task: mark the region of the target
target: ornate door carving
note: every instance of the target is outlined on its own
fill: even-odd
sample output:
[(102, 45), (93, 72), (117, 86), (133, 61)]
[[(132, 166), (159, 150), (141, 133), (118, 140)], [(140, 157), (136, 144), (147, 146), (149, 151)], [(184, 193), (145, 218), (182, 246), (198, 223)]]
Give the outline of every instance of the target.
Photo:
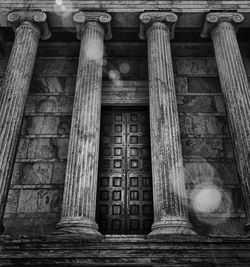
[(111, 234), (145, 234), (149, 232), (152, 224), (153, 218), (152, 186), (151, 169), (150, 148), (148, 111), (143, 109), (127, 110), (107, 109), (102, 111), (102, 118), (99, 172), (97, 206), (97, 222), (102, 233)]

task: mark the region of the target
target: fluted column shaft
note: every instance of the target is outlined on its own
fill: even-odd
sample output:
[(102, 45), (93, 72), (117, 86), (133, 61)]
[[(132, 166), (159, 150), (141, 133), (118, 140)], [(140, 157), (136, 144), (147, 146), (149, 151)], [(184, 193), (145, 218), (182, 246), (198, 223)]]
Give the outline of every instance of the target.
[[(18, 16), (19, 12), (14, 12), (9, 15), (8, 18), (10, 22), (18, 22), (15, 32), (15, 38), (0, 92), (0, 148), (0, 216), (1, 232), (4, 228), (2, 223), (12, 174), (22, 121), (25, 105), (33, 71), (39, 39), (41, 36), (41, 30), (37, 22), (46, 20), (46, 15), (40, 12), (36, 13), (36, 11), (31, 17), (28, 12), (27, 17)], [(34, 14), (36, 15), (37, 21), (31, 19)]]
[(236, 37), (237, 24), (242, 22), (244, 19), (243, 15), (236, 13), (221, 14), (219, 13), (210, 13), (207, 17), (206, 23), (212, 25), (211, 29), (206, 30), (211, 34), (213, 42), (216, 60), (218, 68), (219, 76), (222, 90), (227, 109), (232, 140), (234, 147), (238, 170), (241, 181), (244, 196), (247, 218), (246, 231), (250, 232), (250, 151), (250, 91), (247, 77)]
[[(61, 220), (57, 225), (58, 233), (71, 235), (70, 234), (96, 238), (102, 236), (98, 231), (98, 227), (95, 221), (97, 186), (98, 164), (100, 129), (101, 101), (102, 73), (102, 67), (104, 47), (104, 38), (105, 32), (104, 28), (101, 24), (99, 17), (95, 20), (91, 15), (89, 21), (87, 15), (80, 12), (74, 16), (75, 22), (83, 22), (78, 35), (81, 39), (76, 88), (74, 102), (67, 163)], [(108, 18), (111, 19), (107, 13)]]
[[(180, 134), (174, 79), (171, 51), (170, 46), (170, 33), (172, 25), (177, 19), (176, 15), (172, 13), (161, 13), (161, 15), (149, 13), (145, 13), (140, 16), (142, 24), (146, 16), (146, 33), (148, 49), (149, 92), (150, 122), (151, 145), (152, 165), (153, 192), (154, 210), (154, 223), (152, 227), (152, 232), (148, 235), (154, 237), (169, 234), (194, 234), (187, 215), (187, 205), (182, 154), (181, 147)], [(150, 21), (147, 16), (150, 16)]]

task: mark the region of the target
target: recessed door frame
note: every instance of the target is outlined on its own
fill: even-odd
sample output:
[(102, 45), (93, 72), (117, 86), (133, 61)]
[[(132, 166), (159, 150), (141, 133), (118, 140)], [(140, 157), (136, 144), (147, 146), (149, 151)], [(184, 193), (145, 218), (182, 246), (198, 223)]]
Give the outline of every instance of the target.
[[(115, 205), (107, 204), (106, 208), (101, 204), (105, 203), (105, 199), (109, 199), (113, 196), (116, 200), (112, 203), (118, 203), (117, 208), (122, 204), (124, 220), (122, 227), (122, 232), (110, 232), (107, 234), (132, 234), (139, 234), (139, 232), (134, 231), (132, 225), (136, 223), (145, 230), (145, 225), (148, 224), (148, 220), (149, 216), (145, 215), (149, 210), (149, 201), (151, 204), (151, 219), (153, 219), (152, 179), (151, 175), (150, 147), (149, 128), (141, 130), (149, 125), (149, 114), (145, 107), (111, 107), (103, 109), (103, 112), (109, 112), (111, 117), (116, 116), (115, 112), (122, 114), (121, 120), (122, 124), (111, 122), (112, 131), (117, 127), (121, 130), (123, 135), (116, 134), (112, 132), (114, 138), (117, 137), (118, 143), (118, 148), (115, 148), (116, 144), (112, 144), (114, 151), (120, 147), (123, 147), (122, 156), (114, 157), (112, 164), (118, 164), (122, 164), (122, 172), (120, 176), (116, 174), (113, 178), (111, 172), (108, 177), (104, 177), (99, 173), (103, 172), (101, 164), (108, 164), (103, 161), (105, 158), (112, 159), (116, 152), (109, 152), (110, 149), (106, 148), (102, 148), (102, 142), (107, 142), (103, 139), (100, 144), (100, 148), (104, 150), (100, 154), (98, 188), (97, 208), (99, 208), (99, 200), (102, 212), (106, 213), (105, 209), (111, 208), (114, 209)], [(115, 179), (123, 181), (120, 185), (123, 189), (120, 194), (120, 200), (118, 190), (117, 192), (111, 187), (115, 185)], [(140, 150), (138, 157), (132, 155), (128, 155), (125, 153), (132, 153)], [(131, 116), (138, 116), (138, 122), (129, 121), (134, 118)], [(102, 153), (114, 153), (111, 157), (109, 156), (105, 157)], [(105, 183), (109, 183), (110, 190), (105, 190)], [(100, 210), (97, 210), (97, 222), (102, 215), (99, 214)], [(137, 186), (132, 184), (133, 179), (139, 181)], [(149, 159), (146, 166), (142, 166), (146, 161), (148, 156)], [(141, 156), (147, 151), (148, 155)], [(147, 165), (149, 169), (145, 172), (146, 167)], [(126, 138), (130, 138), (127, 144)], [(123, 162), (119, 163), (119, 162), (122, 157)], [(109, 214), (115, 210), (109, 211), (108, 209)], [(102, 121), (102, 126), (106, 127), (103, 123)], [(140, 139), (139, 143), (135, 142)], [(147, 141), (143, 141), (146, 137)], [(150, 186), (148, 181), (150, 178)], [(103, 128), (101, 132), (105, 130)]]

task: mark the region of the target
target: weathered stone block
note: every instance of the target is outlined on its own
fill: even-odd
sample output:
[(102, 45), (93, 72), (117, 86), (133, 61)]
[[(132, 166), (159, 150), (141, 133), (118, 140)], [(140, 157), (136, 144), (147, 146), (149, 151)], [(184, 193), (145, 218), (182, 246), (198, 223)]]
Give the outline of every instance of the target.
[(17, 209), (18, 202), (19, 200), (20, 190), (16, 190), (10, 189), (8, 195), (7, 205), (6, 206), (5, 213), (16, 213)]
[(16, 156), (16, 158), (20, 158), (25, 159), (27, 156), (29, 144), (30, 140), (29, 139), (25, 139), (21, 138), (19, 141), (18, 148)]
[(239, 186), (239, 188), (233, 188), (232, 191), (232, 199), (234, 207), (235, 212), (245, 212), (244, 206), (244, 202), (242, 190)]
[(230, 158), (234, 158), (234, 152), (231, 140), (229, 139), (224, 139), (223, 142), (224, 149), (226, 157), (232, 159)]
[(68, 112), (72, 113), (73, 107), (73, 103), (74, 99), (73, 96), (61, 96), (59, 97), (58, 98), (58, 112)]
[(225, 102), (223, 96), (214, 96), (215, 101), (216, 109), (218, 113), (226, 113)]
[(188, 91), (188, 86), (187, 77), (175, 77), (175, 85), (176, 93), (187, 93)]
[(66, 169), (66, 163), (56, 162), (54, 164), (52, 180), (52, 183), (60, 184), (64, 184)]
[(57, 158), (62, 159), (66, 159), (68, 154), (68, 148), (69, 142), (69, 138), (53, 138), (53, 144), (56, 148), (57, 154)]
[(212, 96), (179, 96), (177, 97), (178, 105), (178, 111), (180, 112), (195, 113), (199, 112), (208, 113), (216, 113), (217, 111), (217, 109), (214, 97)]
[(76, 81), (76, 77), (72, 77), (73, 76), (69, 77), (66, 77), (65, 84), (64, 92), (70, 94), (74, 94), (75, 92)]
[(193, 226), (197, 233), (204, 236), (209, 235), (226, 235), (230, 236), (239, 235), (244, 235), (244, 229), (245, 219), (240, 217), (232, 218), (231, 219), (230, 215), (227, 217), (222, 217), (218, 215), (218, 217), (214, 216), (210, 217), (204, 217), (200, 218), (193, 215), (190, 219), (191, 222)]
[(62, 93), (64, 92), (65, 82), (66, 77), (38, 77), (34, 76), (31, 82), (30, 91), (30, 93)]
[(204, 159), (200, 159), (203, 161), (199, 162), (185, 162), (185, 166), (186, 182), (188, 184), (193, 184), (198, 185), (202, 183), (212, 183), (216, 185), (222, 186), (232, 184), (230, 185), (235, 184), (233, 185), (239, 184), (239, 182), (237, 170), (235, 163), (236, 162), (209, 162)]
[(186, 162), (185, 165), (186, 183), (189, 184), (194, 184), (196, 185), (202, 183), (202, 182), (209, 183), (209, 182), (216, 183), (218, 178), (218, 174), (217, 171), (212, 164), (208, 162), (204, 159), (203, 162)]
[(23, 168), (22, 175), (21, 184), (48, 184), (51, 182), (53, 165), (51, 164), (53, 163), (25, 163), (24, 165), (23, 163)]
[(46, 96), (44, 97), (37, 97), (36, 104), (34, 108), (34, 112), (42, 112), (47, 113), (54, 112), (58, 112), (58, 100), (56, 96)]
[(179, 59), (175, 59), (176, 69), (178, 75), (191, 75), (193, 76), (198, 75), (202, 75), (217, 76), (218, 72), (216, 63), (215, 58), (199, 58), (187, 59), (183, 59), (177, 58)]
[(192, 116), (188, 115), (190, 114), (187, 114), (179, 116), (180, 131), (182, 135), (185, 134), (193, 134), (193, 121)]
[(45, 138), (41, 139), (41, 138), (39, 139), (32, 139), (30, 140), (30, 144), (28, 148), (28, 158), (32, 159), (47, 158), (57, 158), (57, 151), (58, 149), (52, 139), (53, 138)]
[(22, 127), (22, 134), (33, 135), (42, 135), (57, 134), (59, 123), (59, 117), (53, 116), (26, 116), (25, 115), (24, 120)]
[(18, 208), (17, 212), (37, 212), (37, 202), (38, 190), (21, 190), (20, 195), (19, 203), (18, 204)]
[[(214, 225), (209, 229), (211, 229), (210, 232), (211, 235), (224, 235), (235, 236), (244, 235), (244, 229), (245, 219), (243, 218), (225, 218), (222, 222)], [(216, 217), (212, 220), (216, 222)], [(220, 217), (218, 220), (217, 221), (220, 221)]]
[(49, 113), (58, 112), (63, 112), (70, 113), (72, 112), (73, 104), (73, 96), (40, 96), (32, 95), (28, 97), (28, 100), (26, 106), (26, 113), (33, 112)]
[(60, 212), (61, 208), (62, 196), (62, 190), (40, 189), (41, 190), (22, 189), (20, 193), (20, 195), (17, 212)]
[(203, 116), (195, 116), (195, 114), (192, 118), (193, 125), (192, 134), (200, 136), (198, 135), (208, 135), (207, 127), (206, 126), (207, 118)]
[(187, 77), (188, 83), (188, 91), (194, 93), (221, 93), (221, 88), (219, 78), (215, 77)]
[(214, 135), (218, 134), (219, 135), (229, 135), (229, 127), (227, 117), (217, 116), (213, 116), (215, 117), (208, 117), (206, 121), (206, 126), (208, 134)]
[(11, 182), (12, 185), (19, 184), (20, 184), (21, 179), (23, 175), (23, 164), (21, 163), (16, 163), (15, 162), (13, 171), (12, 175)]
[(190, 138), (183, 138), (182, 141), (182, 145), (183, 155), (187, 157), (193, 157), (212, 158), (224, 158), (225, 156), (225, 152), (223, 148), (223, 146), (222, 139), (201, 138), (192, 138), (188, 137)]
[(229, 133), (228, 125), (226, 117), (216, 116), (193, 116), (193, 124), (194, 134), (201, 135), (228, 135)]
[(36, 63), (34, 70), (34, 75), (41, 76), (62, 76), (73, 75), (77, 73), (77, 71), (78, 59), (59, 59), (61, 58), (47, 59), (37, 58)]
[(228, 119), (224, 116), (210, 116), (194, 115), (186, 114), (180, 116), (180, 130), (182, 135), (186, 135), (191, 134), (189, 135), (206, 136), (227, 135), (229, 135), (229, 128), (227, 120)]
[(239, 184), (239, 178), (237, 169), (235, 161), (231, 161), (233, 162), (228, 162), (212, 163), (212, 164), (217, 171), (220, 178), (221, 179), (222, 179), (224, 184)]
[(5, 229), (6, 234), (13, 235), (35, 235), (35, 236), (39, 235), (50, 234), (55, 231), (55, 227), (61, 216), (57, 213), (43, 213), (42, 216), (24, 216), (20, 215), (9, 217), (5, 217), (4, 221)]
[(57, 134), (61, 135), (65, 135), (70, 134), (71, 120), (71, 116), (67, 116), (62, 117), (59, 117), (59, 124), (57, 130)]

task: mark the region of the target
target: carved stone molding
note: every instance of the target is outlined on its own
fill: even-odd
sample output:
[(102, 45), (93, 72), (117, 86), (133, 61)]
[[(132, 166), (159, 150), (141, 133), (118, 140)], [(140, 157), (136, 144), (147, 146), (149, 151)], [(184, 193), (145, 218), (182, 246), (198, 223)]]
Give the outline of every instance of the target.
[(8, 22), (12, 24), (14, 28), (14, 31), (22, 22), (29, 21), (27, 22), (32, 22), (33, 25), (37, 25), (41, 31), (41, 38), (42, 40), (46, 40), (50, 38), (51, 37), (51, 33), (49, 30), (49, 29), (46, 19), (47, 21), (47, 16), (44, 12), (40, 11), (14, 11), (9, 14), (7, 18)]
[(105, 40), (110, 40), (112, 37), (111, 29), (111, 25), (110, 23), (112, 18), (108, 13), (102, 12), (85, 12), (81, 11), (73, 15), (73, 20), (75, 24), (77, 33), (77, 37), (80, 41), (83, 32), (84, 32), (86, 24), (89, 22), (98, 22), (103, 27), (105, 34)]
[(140, 39), (145, 40), (146, 38), (146, 32), (153, 24), (154, 23), (160, 22), (165, 24), (168, 26), (170, 34), (170, 39), (174, 38), (174, 34), (175, 26), (176, 23), (178, 18), (177, 15), (171, 12), (144, 12), (146, 13), (142, 13), (139, 18), (140, 20), (140, 28), (139, 37)]
[(206, 15), (206, 18), (201, 36), (202, 38), (206, 38), (210, 36), (211, 32), (214, 30), (215, 26), (222, 22), (228, 22), (232, 24), (234, 27), (236, 32), (238, 30), (239, 24), (243, 22), (244, 21), (244, 17), (242, 14), (238, 13), (222, 13), (217, 12), (219, 13), (210, 13)]

